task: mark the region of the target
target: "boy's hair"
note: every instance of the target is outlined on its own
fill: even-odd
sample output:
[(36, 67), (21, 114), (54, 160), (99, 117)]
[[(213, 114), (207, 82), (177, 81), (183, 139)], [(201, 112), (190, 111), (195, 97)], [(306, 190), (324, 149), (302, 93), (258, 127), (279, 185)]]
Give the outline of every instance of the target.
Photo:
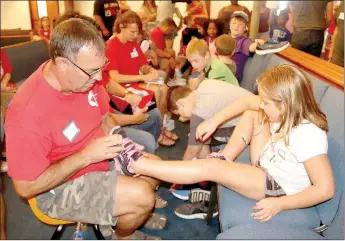
[(141, 20), (138, 14), (134, 12), (129, 10), (124, 10), (126, 11), (121, 10), (119, 15), (117, 17), (115, 23), (113, 27), (113, 32), (119, 33), (121, 32), (120, 25), (123, 25), (124, 27), (128, 27), (128, 25), (133, 24), (137, 24), (139, 31), (140, 32), (141, 32), (143, 27), (142, 24)]
[(208, 18), (204, 18), (198, 17), (194, 19), (194, 21), (195, 25), (199, 25), (200, 26), (204, 29), (206, 24), (208, 24), (209, 19)]
[(62, 22), (72, 18), (77, 18), (85, 20), (92, 24), (98, 31), (101, 31), (100, 25), (93, 19), (90, 17), (83, 15), (82, 16), (79, 12), (72, 10), (68, 11), (67, 11), (62, 15), (58, 18), (55, 24), (55, 26), (56, 26)]
[(282, 16), (285, 20), (286, 21), (290, 20), (289, 19), (289, 15), (288, 11), (284, 10), (282, 12), (281, 10), (279, 16)]
[(161, 23), (162, 26), (170, 27), (174, 27), (177, 28), (177, 26), (175, 22), (172, 18), (165, 18)]
[(178, 109), (177, 105), (177, 101), (189, 95), (192, 91), (190, 88), (183, 86), (173, 86), (168, 89), (167, 100), (167, 107), (168, 111), (174, 111)]
[(216, 38), (215, 42), (216, 50), (217, 54), (222, 55), (228, 56), (232, 55), (233, 52), (235, 48), (236, 44), (235, 40), (229, 35), (228, 34), (224, 34)]
[(267, 70), (257, 79), (257, 83), (261, 91), (263, 91), (276, 104), (277, 108), (282, 108), (283, 104), (285, 108), (285, 113), (282, 114), (281, 119), (281, 123), (276, 133), (280, 133), (280, 137), (284, 139), (286, 146), (289, 142), (289, 135), (292, 129), (301, 124), (304, 119), (314, 124), (323, 130), (328, 132), (328, 125), (326, 116), (320, 109), (314, 97), (313, 88), (310, 81), (303, 72), (296, 67), (288, 64), (282, 64), (284, 65), (279, 65)]
[(193, 38), (189, 43), (186, 49), (186, 56), (188, 56), (197, 53), (201, 55), (201, 56), (205, 56), (208, 51), (209, 53), (209, 48), (205, 40), (201, 39)]

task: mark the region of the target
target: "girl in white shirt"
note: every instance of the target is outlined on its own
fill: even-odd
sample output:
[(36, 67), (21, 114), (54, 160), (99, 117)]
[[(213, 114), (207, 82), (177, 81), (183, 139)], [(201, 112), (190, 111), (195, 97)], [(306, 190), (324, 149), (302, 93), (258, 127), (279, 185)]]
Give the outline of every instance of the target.
[[(281, 211), (310, 207), (326, 201), (332, 198), (335, 192), (335, 183), (330, 163), (327, 156), (327, 150), (328, 146), (327, 137), (328, 126), (325, 114), (321, 111), (314, 97), (311, 83), (299, 69), (291, 65), (278, 65), (264, 72), (257, 80), (259, 96), (244, 97), (234, 102), (210, 119), (200, 124), (197, 130), (196, 137), (202, 141), (206, 141), (221, 124), (243, 113), (225, 149), (220, 153), (212, 153), (208, 159), (202, 159), (191, 161), (163, 161), (151, 160), (144, 157), (130, 163), (126, 166), (134, 173), (149, 176), (169, 182), (180, 184), (190, 184), (205, 181), (213, 181), (247, 197), (258, 201), (253, 208), (252, 218), (262, 221), (267, 221)], [(249, 143), (251, 165), (236, 163), (236, 159)]]

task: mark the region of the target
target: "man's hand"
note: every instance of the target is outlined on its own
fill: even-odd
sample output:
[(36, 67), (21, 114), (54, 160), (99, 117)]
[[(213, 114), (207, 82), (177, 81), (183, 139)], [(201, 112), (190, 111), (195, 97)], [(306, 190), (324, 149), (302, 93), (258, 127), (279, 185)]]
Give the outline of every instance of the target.
[(158, 73), (157, 71), (153, 71), (151, 72), (150, 70), (150, 73), (142, 76), (142, 79), (146, 82), (158, 81), (159, 79)]
[(279, 198), (275, 198), (274, 197), (270, 198), (266, 198), (259, 201), (252, 209), (258, 211), (250, 215), (255, 219), (261, 220), (259, 221), (261, 222), (265, 222), (269, 220), (274, 216), (279, 213), (282, 209), (281, 206), (279, 202)]
[(143, 98), (139, 96), (132, 93), (129, 93), (125, 95), (124, 99), (131, 105), (135, 108), (138, 106), (142, 99)]
[(81, 154), (83, 159), (89, 164), (87, 165), (100, 162), (104, 160), (111, 159), (117, 156), (122, 149), (122, 136), (120, 135), (111, 135), (109, 136), (105, 136), (94, 140), (89, 143), (80, 153)]
[(110, 32), (106, 29), (102, 30), (102, 32), (103, 36), (107, 36), (106, 37), (110, 35)]
[(134, 123), (132, 124), (137, 124), (137, 125), (141, 124), (146, 121), (147, 121), (147, 120), (150, 116), (150, 115), (146, 113), (148, 109), (148, 107), (144, 107), (146, 108), (140, 109), (133, 114), (134, 119)]

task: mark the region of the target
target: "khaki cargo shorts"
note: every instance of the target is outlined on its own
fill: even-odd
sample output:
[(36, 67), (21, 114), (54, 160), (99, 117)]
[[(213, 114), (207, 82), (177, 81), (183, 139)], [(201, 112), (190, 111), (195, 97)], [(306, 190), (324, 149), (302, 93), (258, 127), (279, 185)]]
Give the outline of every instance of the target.
[(117, 218), (112, 216), (114, 204), (114, 200), (118, 177), (121, 174), (114, 169), (110, 171), (104, 172), (92, 172), (65, 183), (48, 192), (41, 194), (36, 197), (38, 209), (45, 214), (50, 217), (68, 221), (80, 222), (92, 224), (107, 225), (115, 226)]

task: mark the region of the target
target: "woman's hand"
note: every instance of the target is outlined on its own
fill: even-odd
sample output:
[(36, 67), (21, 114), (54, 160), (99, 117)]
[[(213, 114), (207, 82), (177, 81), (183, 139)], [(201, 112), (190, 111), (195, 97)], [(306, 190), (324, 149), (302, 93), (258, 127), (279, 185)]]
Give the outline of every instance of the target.
[(282, 209), (282, 208), (279, 201), (279, 198), (275, 197), (269, 197), (271, 198), (266, 198), (259, 201), (252, 209), (258, 211), (251, 214), (251, 216), (255, 219), (260, 220), (260, 222), (265, 222), (269, 220), (274, 216), (283, 210)]
[(143, 98), (139, 96), (132, 93), (129, 93), (125, 95), (124, 99), (130, 104), (134, 107), (136, 108), (138, 106), (142, 99)]

